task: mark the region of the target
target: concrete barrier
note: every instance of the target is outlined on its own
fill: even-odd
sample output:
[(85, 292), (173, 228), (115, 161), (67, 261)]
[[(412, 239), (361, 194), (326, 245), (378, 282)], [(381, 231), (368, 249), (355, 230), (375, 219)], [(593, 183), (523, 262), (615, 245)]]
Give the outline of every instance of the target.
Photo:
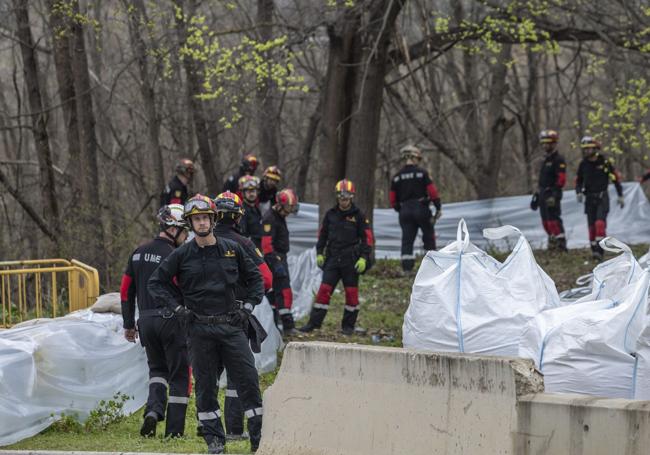
[(316, 342), (312, 343), (290, 343), (285, 351), (280, 372), (264, 397), (265, 414), (260, 455), (295, 455), (472, 454), (514, 454), (514, 436), (518, 426), (517, 397), (544, 390), (541, 375), (535, 371), (533, 361), (521, 359), (413, 351), (403, 349)]
[(615, 399), (606, 399), (582, 395), (566, 394), (538, 394), (520, 398), (518, 406), (519, 421), (516, 442), (518, 455), (612, 455), (616, 454), (635, 455), (645, 455), (650, 453), (650, 401)]

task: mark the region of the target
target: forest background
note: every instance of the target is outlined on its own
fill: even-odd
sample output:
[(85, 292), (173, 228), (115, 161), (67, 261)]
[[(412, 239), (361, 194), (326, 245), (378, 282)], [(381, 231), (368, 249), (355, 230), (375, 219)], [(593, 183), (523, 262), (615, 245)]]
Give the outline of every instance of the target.
[(256, 153), (264, 166), (277, 164), (284, 172), (284, 185), (295, 188), (301, 200), (320, 204), (321, 212), (334, 203), (333, 184), (345, 176), (357, 183), (357, 202), (371, 217), (373, 207), (387, 207), (390, 178), (400, 167), (399, 147), (413, 142), (425, 151), (425, 163), (446, 202), (532, 193), (543, 156), (536, 137), (544, 127), (558, 130), (571, 182), (581, 156), (578, 143), (583, 134), (598, 137), (626, 180), (633, 180), (648, 166), (650, 89), (650, 5), (644, 0), (165, 0), (1, 0), (0, 5), (0, 254), (2, 260), (47, 257), (74, 257), (98, 268), (104, 289), (115, 290), (130, 250), (154, 233), (160, 191), (172, 175), (175, 161), (182, 156), (196, 160), (198, 171), (191, 188), (215, 196), (244, 153)]

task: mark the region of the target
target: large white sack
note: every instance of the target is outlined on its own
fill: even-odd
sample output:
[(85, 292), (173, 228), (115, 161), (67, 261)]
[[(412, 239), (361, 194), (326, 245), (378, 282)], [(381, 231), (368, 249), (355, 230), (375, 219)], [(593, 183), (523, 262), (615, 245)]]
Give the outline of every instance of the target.
[(273, 311), (265, 296), (261, 303), (255, 306), (253, 313), (259, 321), (266, 331), (268, 336), (262, 344), (260, 353), (254, 353), (256, 367), (259, 373), (267, 373), (273, 371), (277, 365), (277, 352), (282, 348), (283, 344), (281, 335), (274, 322)]
[(457, 231), (457, 240), (441, 250), (427, 252), (413, 284), (410, 304), (404, 317), (403, 332), (403, 343), (404, 347), (440, 351), (448, 351), (517, 356), (521, 328), (531, 319), (543, 310), (557, 307), (561, 304), (554, 283), (535, 261), (531, 247), (519, 230), (511, 226), (483, 230), (487, 239), (502, 239), (509, 235), (518, 235), (514, 249), (502, 264), (471, 243), (465, 222), (461, 219)]
[[(600, 295), (599, 299), (584, 299), (573, 305), (546, 311), (540, 314), (526, 326), (522, 334), (518, 356), (532, 358), (544, 375), (545, 389), (550, 392), (579, 393), (616, 398), (633, 398), (640, 393), (648, 393), (647, 379), (639, 388), (638, 357), (648, 358), (646, 336), (647, 330), (648, 289), (650, 282), (650, 272), (641, 269), (629, 250), (624, 250), (623, 254), (598, 266), (594, 271), (594, 276), (603, 280), (598, 284), (595, 278), (592, 293), (593, 297)], [(644, 367), (647, 372), (647, 362)]]

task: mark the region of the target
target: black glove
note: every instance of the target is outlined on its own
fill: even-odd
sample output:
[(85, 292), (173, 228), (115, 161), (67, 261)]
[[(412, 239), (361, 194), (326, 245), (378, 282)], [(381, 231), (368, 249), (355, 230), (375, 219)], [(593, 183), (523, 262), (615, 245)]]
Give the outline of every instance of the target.
[(247, 303), (243, 307), (233, 311), (229, 313), (229, 324), (236, 327), (240, 327), (246, 332), (248, 329), (248, 324), (249, 318), (252, 313), (252, 305)]
[(530, 205), (531, 210), (535, 211), (538, 209), (539, 205), (539, 195), (538, 193), (534, 193), (531, 200)]

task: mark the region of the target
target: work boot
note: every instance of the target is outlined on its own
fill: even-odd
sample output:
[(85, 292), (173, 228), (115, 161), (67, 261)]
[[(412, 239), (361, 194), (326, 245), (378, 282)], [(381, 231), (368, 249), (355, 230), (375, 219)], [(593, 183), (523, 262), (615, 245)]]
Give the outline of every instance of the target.
[(562, 236), (564, 237), (559, 237), (556, 239), (557, 243), (557, 249), (561, 252), (568, 252), (567, 244), (566, 241), (566, 237)]
[(250, 436), (251, 452), (255, 453), (259, 446), (261, 438), (262, 420), (262, 415), (258, 415), (248, 419), (248, 425)]
[(215, 438), (208, 443), (208, 454), (223, 454), (225, 450), (225, 447), (223, 442), (216, 438)]
[(245, 440), (249, 439), (249, 433), (244, 431), (240, 434), (227, 434), (225, 435), (226, 441), (238, 441)]
[(306, 333), (311, 332), (316, 329), (320, 329), (322, 325), (324, 319), (327, 313), (327, 309), (321, 308), (313, 308), (310, 315), (309, 321), (303, 327), (299, 328), (300, 331)]
[(341, 326), (342, 328), (342, 333), (345, 335), (350, 335), (354, 334), (355, 330), (356, 321), (358, 316), (359, 311), (357, 310), (352, 311), (345, 309), (344, 312)]
[(158, 415), (154, 412), (148, 412), (145, 417), (140, 431), (141, 436), (146, 437), (154, 437), (156, 434), (156, 428), (158, 420)]
[(551, 252), (556, 250), (558, 246), (556, 237), (552, 235), (548, 235), (547, 245), (547, 249), (550, 253)]
[(295, 329), (295, 325), (293, 317), (291, 313), (286, 313), (288, 314), (282, 314), (281, 317), (282, 324), (284, 333), (286, 334), (290, 332)]
[(592, 241), (591, 244), (592, 258), (598, 261), (602, 261), (603, 259), (604, 251), (600, 246), (597, 241)]

